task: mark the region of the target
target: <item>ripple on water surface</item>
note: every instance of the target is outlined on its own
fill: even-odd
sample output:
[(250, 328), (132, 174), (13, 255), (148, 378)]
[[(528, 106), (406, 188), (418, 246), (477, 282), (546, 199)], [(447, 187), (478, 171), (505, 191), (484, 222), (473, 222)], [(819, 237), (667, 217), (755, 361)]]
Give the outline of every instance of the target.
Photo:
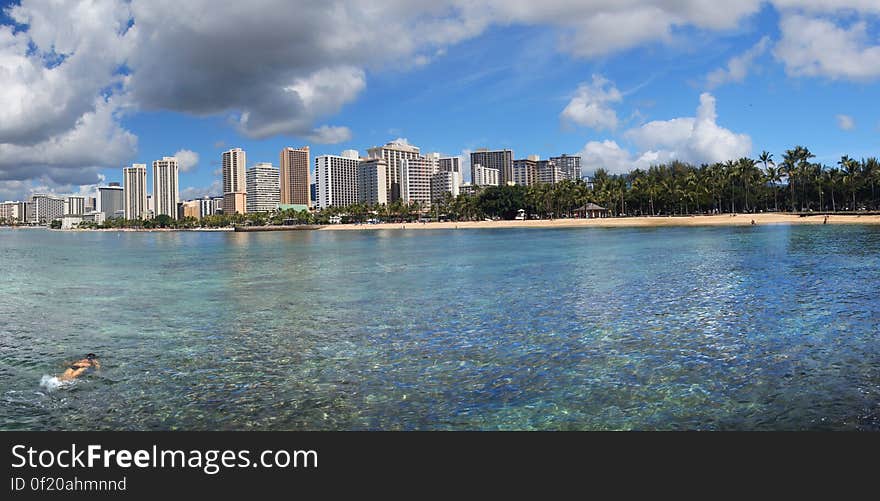
[[(873, 429), (880, 429), (880, 301), (880, 229), (864, 226), (750, 228), (577, 229), (436, 231), (306, 232), (256, 234), (139, 233), (80, 233), (0, 230), (0, 253), (9, 258), (0, 277), (1, 429)], [(67, 363), (90, 351), (100, 353), (104, 367), (67, 386), (51, 384)]]

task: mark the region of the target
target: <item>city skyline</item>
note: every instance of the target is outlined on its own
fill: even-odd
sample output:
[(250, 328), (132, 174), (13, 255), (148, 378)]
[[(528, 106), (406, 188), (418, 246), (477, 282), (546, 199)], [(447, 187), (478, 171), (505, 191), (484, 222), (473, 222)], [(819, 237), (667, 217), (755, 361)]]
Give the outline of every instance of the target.
[[(160, 45), (135, 43), (164, 26), (169, 10), (139, 2), (72, 2), (53, 11), (36, 1), (0, 2), (4, 64), (12, 76), (3, 97), (30, 105), (0, 110), (0, 200), (19, 200), (34, 192), (82, 194), (100, 184), (121, 180), (119, 167), (169, 155), (179, 157), (181, 200), (220, 193), (219, 154), (231, 147), (243, 147), (254, 162), (276, 162), (282, 147), (310, 144), (312, 158), (404, 138), (428, 151), (463, 157), (463, 181), (470, 181), (469, 154), (478, 148), (513, 149), (519, 159), (535, 153), (545, 159), (562, 152), (583, 157), (582, 174), (601, 166), (613, 171), (676, 158), (693, 162), (719, 157), (755, 156), (764, 149), (778, 154), (793, 144), (810, 144), (819, 161), (832, 164), (844, 153), (863, 158), (875, 154), (880, 120), (868, 102), (878, 101), (877, 8), (864, 2), (747, 1), (726, 12), (699, 8), (699, 2), (642, 1), (618, 5), (614, 2), (551, 2), (549, 6), (514, 8), (516, 2), (457, 5), (447, 11), (424, 9), (416, 3), (405, 13), (381, 7), (369, 13), (353, 2), (333, 2), (363, 21), (377, 17), (401, 28), (399, 48), (383, 41), (380, 33), (309, 8), (296, 18), (301, 31), (328, 21), (372, 50), (329, 52), (308, 34), (302, 48), (276, 54), (262, 50), (269, 42), (256, 33), (236, 42), (218, 30), (200, 45), (176, 43), (199, 34), (199, 16), (190, 16)], [(158, 87), (148, 75), (163, 58), (176, 70), (181, 58), (205, 62), (203, 67), (162, 73), (171, 80)], [(252, 26), (269, 26), (294, 6), (279, 6), (241, 13)], [(89, 19), (62, 37), (51, 34), (57, 16), (68, 16), (73, 8)], [(247, 76), (252, 63), (268, 70), (245, 81), (222, 81), (228, 66)], [(221, 48), (237, 57), (215, 64), (211, 52), (198, 52), (201, 45)], [(205, 80), (215, 82), (210, 93), (194, 93)], [(415, 36), (418, 26), (430, 26), (425, 42)], [(639, 27), (615, 34), (614, 25)], [(50, 82), (68, 82), (68, 94)], [(214, 6), (220, 20), (228, 6)], [(205, 6), (192, 2), (194, 13)]]

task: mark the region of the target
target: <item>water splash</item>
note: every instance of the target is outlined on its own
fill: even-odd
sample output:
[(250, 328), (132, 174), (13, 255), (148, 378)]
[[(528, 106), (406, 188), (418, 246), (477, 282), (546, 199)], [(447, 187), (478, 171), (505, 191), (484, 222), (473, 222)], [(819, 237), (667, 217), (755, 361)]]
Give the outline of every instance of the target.
[(40, 382), (40, 386), (46, 388), (50, 392), (54, 391), (60, 388), (71, 385), (73, 381), (60, 381), (57, 377), (53, 376), (43, 375)]

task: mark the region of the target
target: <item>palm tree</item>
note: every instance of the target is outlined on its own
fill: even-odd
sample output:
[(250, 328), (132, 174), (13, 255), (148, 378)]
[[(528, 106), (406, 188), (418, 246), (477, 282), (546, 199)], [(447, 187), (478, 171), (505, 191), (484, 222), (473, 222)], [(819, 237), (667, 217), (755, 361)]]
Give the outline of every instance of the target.
[(777, 183), (781, 182), (782, 174), (781, 170), (771, 163), (768, 167), (765, 163), (765, 172), (766, 180), (771, 184), (771, 188), (773, 192), (774, 198), (774, 210), (778, 212), (778, 196)]
[(856, 191), (858, 179), (860, 172), (860, 166), (858, 162), (852, 159), (847, 155), (843, 155), (838, 163), (841, 167), (844, 174), (844, 183), (849, 185), (852, 193), (852, 205), (851, 210), (853, 211), (857, 210), (856, 201)]

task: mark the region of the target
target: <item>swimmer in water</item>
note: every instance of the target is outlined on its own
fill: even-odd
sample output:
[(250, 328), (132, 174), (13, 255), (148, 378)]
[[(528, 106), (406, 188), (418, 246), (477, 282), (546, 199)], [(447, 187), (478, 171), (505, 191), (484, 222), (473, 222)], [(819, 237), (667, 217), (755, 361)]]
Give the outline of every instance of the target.
[(70, 365), (62, 375), (58, 376), (58, 380), (63, 382), (66, 381), (71, 381), (79, 377), (91, 368), (100, 369), (100, 363), (95, 354), (89, 353), (82, 359)]

